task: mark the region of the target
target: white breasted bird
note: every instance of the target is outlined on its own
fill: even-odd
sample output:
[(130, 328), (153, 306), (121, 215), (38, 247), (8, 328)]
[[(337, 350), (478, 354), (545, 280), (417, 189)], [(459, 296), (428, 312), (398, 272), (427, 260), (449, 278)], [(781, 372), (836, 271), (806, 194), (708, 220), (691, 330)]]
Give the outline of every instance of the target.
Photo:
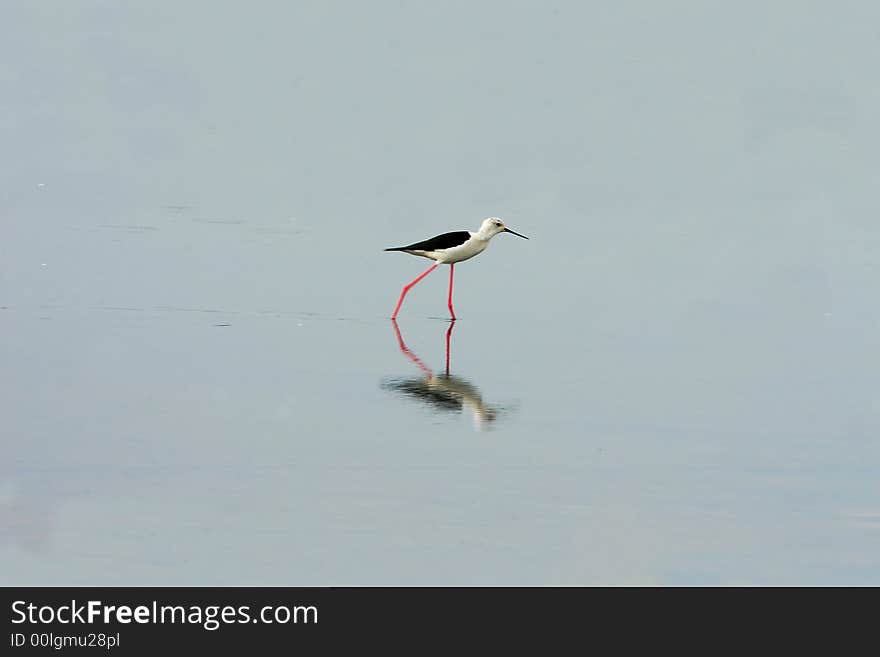
[(396, 319), (399, 310), (408, 291), (441, 264), (450, 264), (450, 272), (448, 306), (452, 320), (456, 320), (452, 300), (454, 264), (472, 258), (486, 249), (492, 237), (503, 232), (508, 232), (528, 240), (528, 238), (509, 229), (500, 218), (490, 217), (483, 221), (478, 231), (459, 231), (442, 234), (424, 241), (400, 247), (388, 248), (384, 251), (400, 251), (434, 260), (434, 264), (410, 283), (404, 286), (391, 318)]

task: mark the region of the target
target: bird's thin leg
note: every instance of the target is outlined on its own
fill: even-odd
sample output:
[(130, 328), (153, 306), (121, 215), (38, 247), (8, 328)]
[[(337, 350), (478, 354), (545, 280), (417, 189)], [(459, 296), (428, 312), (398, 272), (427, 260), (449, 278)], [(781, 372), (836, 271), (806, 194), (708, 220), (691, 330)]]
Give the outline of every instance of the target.
[(450, 345), (451, 335), (455, 324), (455, 320), (453, 319), (450, 324), (449, 328), (446, 333), (446, 366), (445, 371), (447, 378), (450, 373)]
[(410, 283), (404, 286), (396, 306), (392, 314), (391, 319), (395, 319), (406, 295), (410, 289), (428, 275), (432, 271), (437, 268), (438, 264), (434, 264)]
[(448, 307), (451, 315), (451, 319), (454, 321), (456, 320), (456, 316), (454, 312), (453, 305), (453, 286), (454, 266), (453, 262), (450, 266), (449, 291), (448, 296)]
[(395, 332), (399, 347), (402, 353), (418, 367), (421, 369), (426, 376), (431, 377), (433, 372), (413, 353), (408, 349), (404, 342), (396, 320), (392, 319), (392, 324)]

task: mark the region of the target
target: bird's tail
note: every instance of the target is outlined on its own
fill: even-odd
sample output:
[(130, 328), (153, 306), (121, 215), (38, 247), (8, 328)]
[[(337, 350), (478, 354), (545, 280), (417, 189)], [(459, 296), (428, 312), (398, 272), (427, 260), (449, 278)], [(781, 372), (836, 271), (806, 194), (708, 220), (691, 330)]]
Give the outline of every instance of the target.
[(390, 248), (386, 248), (383, 250), (387, 252), (390, 251), (405, 251), (407, 247), (392, 247)]

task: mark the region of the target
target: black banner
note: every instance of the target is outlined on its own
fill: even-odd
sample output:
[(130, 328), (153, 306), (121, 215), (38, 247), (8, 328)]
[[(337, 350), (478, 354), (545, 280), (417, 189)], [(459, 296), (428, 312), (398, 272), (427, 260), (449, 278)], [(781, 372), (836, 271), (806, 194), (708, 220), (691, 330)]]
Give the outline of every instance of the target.
[[(785, 631), (788, 622), (796, 629), (822, 608), (822, 622), (827, 626), (833, 612), (844, 609), (838, 602), (824, 608), (810, 602), (816, 590), (805, 593), (803, 589), (751, 589), (521, 588), (102, 588), (1, 588), (4, 630), (0, 654), (154, 655), (169, 651), (174, 655), (185, 649), (236, 651), (263, 649), (317, 650), (322, 654), (335, 654), (335, 650), (398, 648), (416, 654), (438, 647), (467, 652), (475, 639), (494, 648), (553, 645), (584, 648), (606, 644), (614, 648), (647, 648), (659, 641), (700, 641), (711, 631), (726, 641), (759, 633), (767, 637)], [(839, 590), (823, 592), (822, 602), (850, 597)], [(858, 626), (858, 613), (847, 616)]]

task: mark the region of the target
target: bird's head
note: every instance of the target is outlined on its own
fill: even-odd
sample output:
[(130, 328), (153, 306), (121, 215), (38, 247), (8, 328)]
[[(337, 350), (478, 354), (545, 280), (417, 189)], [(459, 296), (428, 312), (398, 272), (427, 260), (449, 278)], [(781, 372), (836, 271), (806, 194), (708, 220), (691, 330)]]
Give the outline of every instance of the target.
[(479, 232), (479, 234), (485, 236), (486, 239), (503, 232), (507, 232), (528, 240), (527, 237), (509, 229), (501, 219), (496, 217), (491, 217), (484, 220), (481, 225)]

